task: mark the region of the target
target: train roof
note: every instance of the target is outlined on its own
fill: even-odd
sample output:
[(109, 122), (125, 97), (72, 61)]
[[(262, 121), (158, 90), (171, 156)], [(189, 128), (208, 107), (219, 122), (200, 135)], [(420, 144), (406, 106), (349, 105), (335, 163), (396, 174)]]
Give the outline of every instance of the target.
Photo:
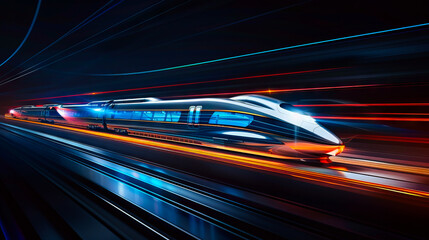
[(55, 106), (58, 106), (58, 104), (43, 104), (39, 105), (24, 105), (16, 108), (43, 108)]
[(147, 97), (145, 98), (137, 98), (125, 99), (107, 100), (102, 100), (89, 102), (88, 105), (95, 105), (104, 104), (109, 102), (120, 103), (136, 103), (151, 102), (160, 101), (162, 100), (157, 98), (151, 97)]

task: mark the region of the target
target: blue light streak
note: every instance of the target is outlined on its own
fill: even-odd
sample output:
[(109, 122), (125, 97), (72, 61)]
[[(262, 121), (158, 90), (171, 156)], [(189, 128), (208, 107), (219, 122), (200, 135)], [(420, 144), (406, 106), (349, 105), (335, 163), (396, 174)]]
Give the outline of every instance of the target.
[(196, 33), (174, 40), (164, 43), (150, 48), (154, 48), (169, 45), (175, 42), (176, 42), (191, 38), (213, 31), (227, 27), (237, 24), (238, 24), (251, 20), (269, 15), (275, 13), (282, 11), (286, 9), (292, 8), (296, 6), (299, 6), (308, 2), (310, 1), (303, 1), (305, 2), (297, 3), (290, 5), (277, 9), (266, 12), (250, 17), (246, 18), (233, 22), (229, 23), (210, 29), (200, 32)]
[(237, 59), (254, 56), (265, 54), (278, 52), (302, 47), (310, 46), (338, 41), (351, 39), (368, 36), (398, 31), (428, 26), (429, 23), (420, 24), (402, 27), (372, 32), (337, 38), (319, 41), (301, 44), (279, 48), (267, 50), (245, 54), (234, 56), (211, 60), (194, 63), (163, 68), (143, 71), (138, 72), (120, 73), (112, 73), (90, 74), (85, 74), (83, 73), (78, 75), (97, 76), (123, 76), (138, 75), (166, 71), (179, 69), (197, 66), (214, 63)]
[[(147, 11), (160, 4), (166, 0), (162, 0), (156, 3), (155, 3), (144, 9), (139, 11), (132, 15), (122, 20), (99, 32), (71, 46), (38, 63), (28, 68), (21, 71), (13, 76), (8, 78), (0, 83), (0, 87), (1, 86), (8, 83), (28, 75), (55, 63), (74, 55), (98, 44), (113, 38), (118, 35), (134, 27), (142, 24), (162, 14), (159, 14), (149, 19), (135, 25), (109, 37), (97, 42), (77, 51), (60, 58), (50, 63), (46, 64), (31, 71), (28, 71), (55, 57), (89, 40), (127, 21), (138, 15)], [(167, 12), (176, 8), (177, 7), (167, 10)], [(1, 78), (9, 73), (9, 72), (0, 77)], [(16, 67), (10, 71), (12, 71), (18, 67)]]
[(5, 239), (8, 240), (9, 239), (7, 235), (3, 225), (1, 221), (0, 222), (0, 228), (1, 232), (0, 232)]
[(39, 55), (58, 42), (64, 38), (77, 31), (83, 27), (96, 19), (106, 12), (123, 2), (123, 0), (115, 4), (99, 14), (94, 17), (93, 16), (112, 2), (115, 0), (111, 0), (97, 10), (88, 17), (86, 18), (81, 22), (63, 35), (59, 38), (38, 52), (8, 72), (4, 74), (0, 77), (1, 78), (18, 68), (37, 56)]
[(30, 34), (33, 28), (39, 12), (41, 4), (41, 2), (43, 1), (39, 0), (37, 5), (35, 13), (31, 24), (29, 29), (26, 34), (24, 38), (18, 47), (5, 61), (0, 64), (0, 68), (2, 66), (12, 58), (21, 48), (26, 41)]

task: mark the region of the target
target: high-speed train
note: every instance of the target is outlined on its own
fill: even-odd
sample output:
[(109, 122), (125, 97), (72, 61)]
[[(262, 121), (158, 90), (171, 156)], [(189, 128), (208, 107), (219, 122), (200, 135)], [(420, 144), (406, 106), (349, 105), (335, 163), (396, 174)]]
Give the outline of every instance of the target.
[(261, 152), (275, 155), (290, 156), (306, 159), (319, 159), (323, 162), (329, 161), (328, 157), (340, 154), (344, 148), (342, 141), (336, 136), (315, 121), (311, 116), (301, 113), (291, 105), (277, 99), (259, 95), (241, 95), (229, 99), (213, 98), (188, 99), (180, 100), (162, 100), (155, 98), (142, 98), (96, 101), (80, 105), (63, 105), (55, 104), (28, 106), (23, 106), (10, 110), (11, 117), (53, 123), (84, 126), (90, 129), (101, 129), (114, 131), (118, 133), (185, 143), (216, 147), (222, 146), (241, 151)]

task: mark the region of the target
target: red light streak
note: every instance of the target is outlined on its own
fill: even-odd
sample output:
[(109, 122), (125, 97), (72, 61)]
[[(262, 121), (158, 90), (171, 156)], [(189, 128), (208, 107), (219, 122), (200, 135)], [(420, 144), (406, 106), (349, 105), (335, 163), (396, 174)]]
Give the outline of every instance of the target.
[(76, 105), (83, 104), (87, 104), (87, 102), (72, 102), (70, 103), (61, 103), (61, 105)]
[(425, 116), (429, 116), (429, 113), (383, 113), (379, 112), (381, 113), (365, 113), (363, 114), (374, 115), (410, 115), (415, 116), (420, 115)]
[(429, 138), (425, 138), (407, 137), (393, 136), (373, 135), (359, 135), (355, 137), (355, 138), (371, 140), (377, 140), (384, 141), (399, 142), (418, 143), (429, 144)]
[(317, 72), (341, 69), (345, 67), (340, 67), (338, 68), (330, 68), (310, 70), (290, 72), (270, 74), (259, 75), (242, 77), (223, 79), (203, 81), (197, 82), (193, 82), (173, 84), (156, 86), (143, 87), (139, 88), (125, 89), (107, 91), (97, 92), (85, 93), (69, 95), (49, 97), (31, 99), (19, 100), (21, 101), (42, 100), (46, 99), (63, 98), (92, 95), (104, 94), (121, 92), (134, 91), (153, 89), (164, 88), (183, 86), (201, 84), (218, 82), (231, 81), (247, 79), (261, 78), (268, 77), (281, 76), (299, 74)]
[(366, 104), (301, 104), (293, 105), (296, 107), (361, 107), (380, 106), (429, 106), (429, 103), (370, 103)]
[(231, 92), (218, 93), (204, 94), (200, 94), (188, 95), (176, 96), (166, 97), (168, 98), (189, 97), (196, 97), (215, 96), (232, 95), (253, 94), (268, 94), (285, 92), (306, 91), (323, 90), (342, 89), (355, 88), (374, 87), (383, 85), (385, 84), (369, 84), (367, 85), (356, 85), (334, 86), (320, 87), (306, 88), (284, 89), (275, 89), (263, 90), (253, 91)]
[(429, 118), (402, 118), (382, 117), (355, 117), (337, 116), (312, 116), (313, 118), (318, 119), (327, 119), (346, 120), (355, 120), (374, 121), (414, 121), (425, 122), (429, 121)]

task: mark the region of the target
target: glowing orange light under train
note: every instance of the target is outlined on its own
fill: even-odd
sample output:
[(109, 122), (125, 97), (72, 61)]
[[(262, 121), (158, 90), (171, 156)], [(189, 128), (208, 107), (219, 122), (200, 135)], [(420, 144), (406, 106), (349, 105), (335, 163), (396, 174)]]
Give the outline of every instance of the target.
[(287, 146), (299, 152), (310, 153), (318, 152), (319, 153), (324, 153), (331, 156), (335, 156), (339, 154), (344, 150), (345, 146), (343, 145), (333, 145), (335, 146), (330, 145), (326, 145), (314, 143), (295, 142), (291, 142), (289, 143), (285, 143)]

